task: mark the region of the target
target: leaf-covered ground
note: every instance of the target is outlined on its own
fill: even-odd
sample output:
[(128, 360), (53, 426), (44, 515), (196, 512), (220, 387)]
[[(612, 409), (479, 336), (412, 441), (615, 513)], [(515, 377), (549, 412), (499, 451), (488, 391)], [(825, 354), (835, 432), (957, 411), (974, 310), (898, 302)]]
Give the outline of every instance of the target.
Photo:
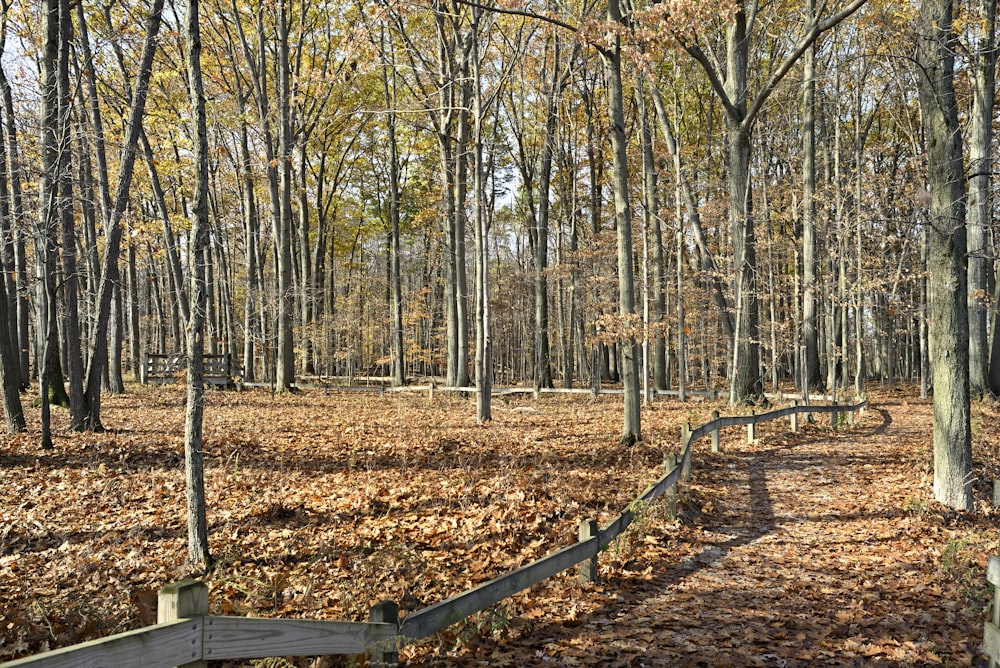
[[(948, 511), (931, 501), (930, 405), (901, 394), (881, 395), (856, 430), (834, 432), (822, 418), (791, 436), (784, 421), (763, 426), (754, 445), (736, 428), (723, 436), (723, 454), (711, 455), (705, 441), (697, 447), (694, 482), (684, 490), (678, 520), (668, 520), (660, 503), (644, 509), (634, 528), (600, 557), (601, 582), (581, 586), (569, 571), (402, 652), (407, 665), (702, 665), (706, 666), (985, 665), (979, 649), (989, 595), (984, 580), (987, 555), (997, 550), (998, 520), (990, 504), (990, 480), (1000, 474), (996, 451), (1000, 411), (992, 402), (977, 405), (975, 423), (979, 508), (975, 515)], [(644, 414), (645, 442), (630, 449), (619, 448), (620, 399), (555, 398), (496, 400), (494, 423), (478, 427), (471, 402), (457, 398), (306, 391), (288, 397), (252, 391), (210, 393), (206, 419), (207, 489), (212, 550), (219, 564), (207, 577), (213, 614), (365, 620), (370, 606), (383, 598), (398, 601), (405, 615), (575, 541), (580, 519), (609, 520), (660, 474), (664, 453), (677, 450), (680, 423), (706, 421), (713, 405), (661, 400)], [(186, 575), (182, 440), (184, 399), (180, 388), (132, 388), (126, 397), (106, 397), (104, 434), (59, 434), (56, 451), (37, 450), (37, 432), (4, 439), (0, 453), (0, 659), (4, 660), (155, 622), (155, 590)], [(350, 660), (326, 658), (310, 662), (318, 667)]]

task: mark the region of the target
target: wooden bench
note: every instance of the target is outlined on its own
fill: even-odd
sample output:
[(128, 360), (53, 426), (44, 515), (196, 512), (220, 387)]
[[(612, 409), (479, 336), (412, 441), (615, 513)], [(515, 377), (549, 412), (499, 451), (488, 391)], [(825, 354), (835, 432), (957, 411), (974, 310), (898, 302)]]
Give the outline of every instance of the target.
[[(143, 378), (143, 384), (162, 384), (176, 382), (182, 382), (186, 381), (187, 359), (186, 355), (179, 353), (171, 354), (147, 354)], [(215, 355), (203, 355), (204, 384), (230, 388), (235, 386), (231, 371), (232, 366), (230, 353)]]

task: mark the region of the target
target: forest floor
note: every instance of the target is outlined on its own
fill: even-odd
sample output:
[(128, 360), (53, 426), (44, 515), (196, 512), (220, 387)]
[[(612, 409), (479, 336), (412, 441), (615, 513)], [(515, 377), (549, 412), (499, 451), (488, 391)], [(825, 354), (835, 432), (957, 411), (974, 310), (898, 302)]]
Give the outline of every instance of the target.
[[(1000, 516), (991, 504), (991, 480), (1000, 476), (1000, 405), (990, 401), (975, 404), (976, 513), (951, 512), (932, 500), (931, 404), (899, 390), (873, 394), (871, 408), (855, 429), (832, 430), (825, 415), (791, 435), (785, 420), (760, 426), (756, 443), (748, 444), (742, 428), (725, 431), (720, 454), (710, 454), (704, 440), (695, 449), (693, 482), (683, 488), (680, 518), (669, 521), (658, 503), (644, 509), (631, 529), (600, 556), (600, 582), (580, 585), (572, 569), (401, 652), (406, 665), (830, 666), (986, 665), (980, 647), (990, 596), (984, 573), (988, 554), (996, 553)], [(365, 621), (370, 606), (383, 598), (398, 601), (404, 616), (574, 542), (580, 519), (610, 520), (661, 473), (665, 453), (677, 450), (681, 423), (703, 424), (717, 404), (663, 400), (643, 412), (645, 441), (629, 449), (618, 446), (621, 400), (550, 397), (495, 400), (494, 422), (476, 426), (472, 401), (440, 395), (378, 395), (316, 391), (273, 397), (267, 391), (209, 392), (206, 416), (206, 480), (214, 570), (206, 576), (212, 613)], [(69, 434), (59, 422), (55, 450), (39, 451), (37, 430), (0, 440), (0, 661), (155, 623), (157, 588), (188, 575), (182, 443), (184, 395), (180, 387), (130, 387), (127, 396), (104, 398), (105, 434)], [(324, 657), (293, 662), (316, 667), (351, 663), (354, 659)], [(279, 658), (255, 665), (290, 665)]]

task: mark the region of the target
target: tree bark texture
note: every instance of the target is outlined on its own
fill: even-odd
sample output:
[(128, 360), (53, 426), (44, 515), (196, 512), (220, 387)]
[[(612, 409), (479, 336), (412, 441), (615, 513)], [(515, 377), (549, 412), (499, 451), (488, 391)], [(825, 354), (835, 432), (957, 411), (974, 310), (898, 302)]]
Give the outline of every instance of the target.
[[(805, 372), (808, 387), (812, 389), (820, 387), (821, 381), (817, 326), (816, 271), (816, 205), (815, 201), (816, 183), (815, 93), (816, 85), (814, 76), (816, 48), (814, 44), (803, 55), (803, 132), (802, 139), (803, 159), (802, 244), (803, 248), (802, 301), (802, 321), (803, 343), (805, 347)], [(808, 18), (812, 20), (815, 10), (815, 0), (808, 0), (807, 5)]]
[(185, 57), (188, 77), (195, 161), (195, 186), (190, 215), (189, 272), (191, 303), (191, 317), (187, 325), (187, 404), (185, 422), (185, 456), (188, 539), (188, 557), (192, 564), (210, 564), (204, 480), (203, 433), (204, 401), (204, 372), (203, 367), (205, 315), (209, 287), (206, 280), (206, 265), (208, 261), (208, 183), (209, 177), (207, 124), (201, 66), (201, 44), (199, 20), (199, 0), (188, 0), (186, 16), (185, 43)]
[(965, 261), (966, 245), (964, 175), (961, 138), (954, 86), (953, 0), (924, 0), (921, 6), (917, 50), (919, 96), (927, 146), (930, 205), (928, 226), (929, 332), (933, 370), (934, 434), (934, 493), (937, 500), (955, 509), (968, 510), (972, 509), (971, 441), (969, 391), (969, 335)]
[[(629, 198), (623, 96), (621, 70), (621, 55), (619, 39), (616, 35), (613, 45), (602, 50), (606, 78), (613, 166), (612, 187), (614, 195), (615, 219), (617, 230), (617, 240), (619, 315), (626, 322), (631, 321), (635, 314), (631, 212)], [(624, 415), (621, 441), (622, 445), (631, 445), (641, 439), (641, 400), (639, 384), (638, 359), (639, 347), (634, 337), (629, 335), (620, 342), (622, 372), (621, 376), (624, 393)], [(607, 11), (609, 21), (619, 23), (623, 20), (618, 0), (608, 0)]]
[[(996, 93), (995, 72), (997, 58), (996, 41), (996, 0), (977, 0), (979, 24), (976, 47), (971, 57), (970, 80), (972, 91), (972, 107), (970, 111), (968, 135), (969, 149), (969, 202), (967, 227), (970, 367), (970, 391), (972, 396), (980, 397), (989, 389), (995, 394), (1000, 392), (1000, 381), (993, 388), (988, 371), (991, 364), (1000, 365), (1000, 360), (991, 361), (988, 337), (988, 318), (990, 287), (993, 270), (989, 234), (992, 223), (991, 214), (992, 151), (994, 98)], [(1000, 380), (1000, 369), (996, 374)]]
[(122, 229), (121, 223), (128, 203), (142, 118), (144, 113), (149, 81), (152, 74), (152, 64), (163, 6), (163, 0), (154, 0), (147, 19), (145, 39), (134, 86), (131, 106), (127, 123), (111, 217), (109, 221), (105, 254), (103, 259), (97, 299), (97, 311), (93, 348), (90, 355), (87, 371), (86, 396), (86, 426), (91, 429), (103, 429), (100, 417), (101, 384), (108, 360), (108, 336), (114, 287), (119, 279), (118, 261), (120, 252)]

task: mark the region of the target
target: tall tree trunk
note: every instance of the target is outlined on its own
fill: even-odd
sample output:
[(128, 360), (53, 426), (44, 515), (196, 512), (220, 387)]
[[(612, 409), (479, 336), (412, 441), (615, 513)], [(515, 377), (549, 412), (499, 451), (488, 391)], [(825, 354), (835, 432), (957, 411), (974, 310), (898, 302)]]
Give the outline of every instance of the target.
[(124, 335), (126, 315), (124, 311), (121, 284), (120, 282), (113, 295), (112, 316), (110, 327), (109, 356), (107, 386), (108, 391), (112, 394), (124, 394), (124, 385), (122, 371)]
[(187, 405), (185, 427), (186, 494), (188, 515), (188, 555), (190, 563), (210, 565), (204, 482), (203, 445), (204, 381), (203, 367), (205, 312), (208, 296), (205, 267), (208, 251), (208, 146), (205, 104), (201, 67), (201, 44), (199, 22), (199, 0), (188, 0), (186, 13), (185, 52), (189, 89), (195, 162), (195, 186), (190, 215), (191, 223), (188, 266), (190, 280), (191, 316), (187, 329), (188, 374), (187, 379)]
[[(12, 215), (5, 141), (0, 140), (0, 242), (3, 246), (0, 250), (0, 266), (6, 278), (0, 286), (4, 288), (0, 293), (0, 297), (5, 303), (6, 322), (8, 342), (0, 341), (0, 346), (6, 345), (11, 356), (4, 359), (5, 368), (4, 380), (13, 384), (14, 389), (21, 388), (20, 367), (16, 362), (16, 352), (19, 345), (17, 325), (17, 299), (15, 233), (12, 223)], [(3, 111), (0, 107), (0, 123), (2, 123)], [(0, 44), (0, 56), (2, 56), (2, 44)]]
[(928, 249), (930, 316), (930, 339), (933, 373), (935, 498), (949, 507), (970, 511), (973, 507), (969, 383), (969, 341), (967, 296), (964, 174), (961, 139), (954, 85), (955, 37), (953, 33), (953, 0), (924, 0), (921, 6), (917, 51), (917, 72), (919, 96), (927, 145), (930, 210)]
[(992, 222), (991, 215), (992, 150), (994, 97), (996, 92), (995, 77), (997, 54), (995, 33), (997, 4), (996, 0), (979, 0), (978, 45), (971, 57), (970, 80), (972, 91), (972, 107), (970, 115), (969, 144), (968, 272), (969, 315), (970, 325), (970, 391), (972, 396), (981, 397), (988, 389), (995, 393), (1000, 393), (1000, 387), (990, 387), (988, 368), (992, 362), (989, 358), (988, 333), (988, 317), (992, 262), (988, 240), (988, 232)]
[[(652, 371), (653, 389), (664, 392), (667, 388), (666, 365), (666, 340), (660, 329), (665, 325), (666, 305), (666, 276), (659, 206), (658, 176), (653, 152), (652, 129), (652, 122), (643, 90), (639, 95), (641, 125), (644, 184), (644, 223), (649, 235), (653, 280), (651, 301), (653, 306), (652, 329)], [(640, 79), (640, 84), (646, 83)]]
[[(11, 212), (5, 142), (0, 139), (0, 233), (3, 239), (2, 260), (3, 275), (0, 279), (0, 400), (2, 398), (5, 426), (8, 433), (24, 432), (27, 428), (19, 393), (22, 383), (19, 366), (17, 362), (17, 347), (19, 343), (17, 333), (17, 319), (16, 260), (14, 236), (11, 226)], [(0, 55), (4, 51), (0, 43)]]
[(161, 220), (163, 231), (165, 259), (174, 289), (174, 297), (181, 319), (186, 326), (190, 316), (190, 311), (187, 292), (184, 288), (183, 272), (177, 246), (177, 237), (174, 233), (164, 191), (161, 183), (154, 153), (144, 129), (140, 133), (140, 141), (149, 177), (154, 204)]
[(292, 151), (294, 144), (291, 119), (292, 108), (289, 56), (288, 4), (280, 2), (277, 9), (278, 23), (278, 92), (280, 207), (276, 239), (278, 306), (278, 321), (275, 389), (279, 392), (289, 391), (295, 381), (293, 326), (295, 301), (294, 296), (292, 246), (292, 209), (291, 202), (293, 186), (292, 169)]
[(142, 379), (142, 368), (143, 364), (140, 317), (140, 289), (138, 279), (137, 257), (135, 245), (129, 242), (127, 255), (128, 289), (128, 306), (129, 336), (130, 343), (129, 354), (133, 380), (139, 383)]
[[(10, 322), (8, 316), (9, 302), (5, 299), (0, 299), (0, 399), (2, 399), (5, 424), (7, 433), (18, 433), (26, 430), (26, 423), (20, 398), (19, 375), (12, 341), (9, 330)], [(7, 271), (0, 279), (0, 288), (6, 289), (7, 277)]]
[(74, 95), (70, 86), (69, 67), (73, 25), (69, 0), (60, 0), (60, 39), (58, 75), (59, 109), (59, 143), (58, 166), (59, 212), (62, 246), (63, 281), (61, 287), (63, 298), (62, 322), (64, 330), (71, 419), (71, 429), (82, 430), (84, 426), (83, 366), (79, 313), (79, 282), (77, 269), (75, 217), (73, 207), (73, 184), (71, 150), (72, 143), (71, 120), (71, 105)]
[(134, 168), (135, 156), (152, 68), (163, 5), (163, 0), (154, 0), (147, 19), (145, 39), (134, 86), (131, 106), (123, 146), (112, 212), (108, 227), (105, 254), (103, 260), (97, 303), (98, 309), (93, 346), (88, 363), (86, 390), (86, 426), (95, 430), (103, 429), (100, 417), (101, 382), (108, 363), (108, 333), (114, 285), (119, 279), (118, 261), (122, 234), (121, 224), (128, 202)]
[(740, 9), (727, 30), (727, 74), (725, 90), (731, 104), (726, 115), (726, 164), (728, 173), (729, 211), (733, 249), (733, 269), (735, 278), (736, 312), (734, 342), (734, 364), (731, 370), (731, 403), (756, 403), (763, 397), (763, 389), (759, 365), (759, 312), (756, 281), (756, 248), (750, 180), (750, 126), (743, 123), (747, 113), (747, 101), (749, 37), (745, 12)]
[(441, 199), (441, 222), (444, 233), (443, 263), (444, 267), (443, 311), (445, 320), (446, 384), (450, 386), (458, 385), (458, 343), (457, 278), (455, 244), (454, 210), (455, 176), (453, 168), (454, 155), (453, 138), (455, 112), (454, 90), (455, 86), (454, 61), (454, 45), (449, 36), (447, 19), (448, 9), (442, 0), (432, 2), (437, 40), (437, 62), (436, 81), (438, 109), (430, 111), (438, 142), (439, 171)]
[[(277, 231), (281, 225), (281, 200), (279, 192), (278, 159), (275, 155), (275, 145), (271, 123), (270, 92), (268, 87), (266, 55), (268, 51), (263, 13), (266, 5), (262, 1), (256, 5), (255, 25), (257, 50), (255, 54), (239, 20), (235, 22), (245, 60), (250, 73), (250, 79), (257, 108), (259, 127), (266, 165), (268, 197), (273, 228)], [(261, 342), (268, 342), (268, 317), (261, 296), (264, 284), (264, 260), (258, 256), (255, 245), (254, 250), (248, 250), (256, 259), (256, 271), (248, 293), (258, 311), (254, 315), (256, 327), (247, 333), (247, 337), (258, 336)], [(249, 217), (256, 206), (247, 206), (247, 234), (256, 243), (256, 234), (259, 230), (259, 222)], [(241, 130), (241, 157), (244, 167), (244, 180), (249, 186), (251, 177), (249, 171), (249, 155), (243, 150), (244, 138)], [(265, 345), (264, 362), (269, 374), (274, 370), (274, 365), (267, 362), (271, 347)], [(238, 4), (233, 0), (230, 6), (233, 14), (239, 15)], [(253, 193), (252, 186), (246, 192)]]
[(58, 127), (59, 115), (58, 92), (58, 61), (60, 34), (60, 0), (46, 0), (42, 6), (44, 40), (41, 64), (42, 74), (41, 119), (41, 174), (39, 182), (39, 214), (35, 237), (36, 271), (36, 355), (41, 406), (41, 448), (52, 449), (51, 423), (49, 390), (52, 383), (52, 359), (57, 356), (51, 351), (58, 343), (54, 332), (56, 306), (55, 302), (53, 260), (56, 250), (55, 229), (58, 212)]
[(928, 317), (928, 275), (927, 254), (929, 229), (925, 226), (922, 234), (920, 259), (921, 263), (922, 274), (920, 281), (919, 332), (920, 350), (920, 398), (925, 399), (929, 397), (930, 372)]
[(469, 324), (468, 309), (469, 305), (466, 254), (467, 202), (469, 154), (469, 137), (471, 133), (469, 108), (472, 95), (469, 81), (469, 64), (465, 57), (459, 71), (461, 83), (457, 88), (459, 92), (458, 130), (454, 153), (455, 187), (453, 229), (455, 264), (455, 291), (457, 350), (456, 384), (464, 387), (471, 384), (469, 372)]
[(489, 239), (484, 186), (483, 143), (483, 110), (482, 81), (479, 52), (480, 42), (479, 27), (480, 11), (477, 7), (473, 12), (472, 37), (473, 41), (471, 57), (473, 72), (473, 111), (474, 117), (473, 138), (474, 146), (473, 185), (474, 191), (475, 265), (476, 319), (475, 378), (477, 394), (476, 422), (483, 423), (492, 420), (492, 349), (489, 277)]
[(382, 82), (387, 111), (386, 123), (389, 149), (389, 202), (390, 236), (390, 281), (392, 320), (392, 384), (397, 387), (406, 385), (403, 317), (401, 263), (400, 257), (401, 251), (399, 198), (399, 160), (396, 130), (396, 83), (395, 52), (388, 48), (383, 30), (382, 39)]
[[(635, 316), (631, 216), (628, 185), (627, 158), (621, 66), (620, 38), (616, 36), (612, 45), (601, 50), (607, 84), (608, 110), (613, 158), (613, 187), (617, 236), (619, 314), (623, 321), (631, 321)], [(622, 445), (631, 445), (641, 439), (641, 402), (638, 372), (638, 346), (633, 336), (628, 336), (620, 342), (622, 357), (622, 381), (624, 392), (624, 415), (622, 435), (620, 441)], [(608, 0), (607, 9), (608, 20), (617, 24), (623, 23), (619, 0)]]
[[(257, 332), (259, 285), (257, 279), (258, 215), (254, 180), (250, 162), (248, 129), (246, 121), (241, 116), (240, 127), (240, 177), (243, 182), (244, 248), (244, 256), (246, 280), (246, 291), (244, 313), (244, 337), (242, 378), (246, 382), (254, 382), (256, 378), (255, 357), (255, 339)], [(245, 106), (246, 98), (240, 91), (241, 109)]]
[(535, 244), (535, 384), (537, 388), (553, 388), (550, 356), (548, 278), (548, 247), (550, 208), (550, 190), (557, 125), (558, 104), (562, 89), (570, 73), (575, 55), (575, 51), (571, 55), (565, 71), (561, 71), (561, 42), (557, 34), (553, 39), (553, 54), (546, 94), (545, 118), (538, 184), (538, 213), (536, 217)]
[[(316, 288), (312, 271), (312, 264), (310, 240), (311, 231), (307, 177), (308, 172), (307, 137), (302, 133), (297, 140), (298, 160), (298, 185), (297, 189), (298, 201), (298, 235), (297, 263), (299, 270), (299, 313), (300, 323), (307, 332), (314, 320)], [(316, 350), (313, 343), (313, 336), (307, 334), (301, 337), (302, 356), (301, 367), (306, 374), (316, 374)]]
[[(854, 144), (856, 173), (854, 187), (855, 191), (856, 223), (854, 230), (855, 278), (854, 301), (855, 321), (855, 351), (854, 392), (860, 396), (864, 389), (864, 376), (866, 363), (864, 345), (864, 316), (865, 292), (863, 286), (865, 254), (863, 240), (863, 227), (862, 206), (864, 191), (864, 183), (862, 166), (865, 140), (859, 123), (855, 123), (855, 143)], [(856, 118), (860, 118), (864, 102), (859, 85), (854, 101), (854, 110)], [(926, 316), (921, 320), (926, 325)], [(926, 348), (924, 355), (926, 359)]]
[[(816, 49), (815, 43), (807, 49), (803, 57), (803, 144), (802, 233), (803, 261), (802, 284), (802, 329), (805, 352), (805, 375), (808, 388), (817, 390), (821, 385), (820, 363), (817, 337), (816, 260), (816, 206), (815, 202), (816, 182), (815, 94), (816, 86), (814, 74)], [(812, 21), (815, 17), (815, 0), (808, 0), (806, 4), (807, 20)]]
[(578, 317), (578, 299), (577, 294), (579, 267), (577, 256), (579, 248), (579, 223), (581, 212), (576, 200), (577, 194), (575, 176), (570, 177), (569, 170), (565, 170), (564, 179), (565, 183), (564, 192), (568, 192), (568, 197), (572, 202), (568, 248), (570, 257), (567, 295), (566, 320), (568, 331), (564, 364), (563, 387), (567, 389), (573, 388), (578, 371), (578, 365), (582, 365), (583, 356), (582, 351), (578, 354), (577, 347), (584, 339), (582, 333), (583, 319)]
[(22, 224), (24, 219), (24, 206), (21, 187), (22, 179), (22, 167), (15, 118), (12, 90), (3, 65), (0, 63), (0, 93), (3, 99), (3, 133), (8, 163), (12, 224), (15, 229), (14, 251), (15, 255), (15, 275), (18, 296), (17, 303), (17, 346), (16, 350), (19, 372), (20, 386), (26, 390), (30, 378), (29, 359), (30, 342), (29, 337), (30, 306), (28, 301), (29, 285), (27, 265), (27, 255)]

